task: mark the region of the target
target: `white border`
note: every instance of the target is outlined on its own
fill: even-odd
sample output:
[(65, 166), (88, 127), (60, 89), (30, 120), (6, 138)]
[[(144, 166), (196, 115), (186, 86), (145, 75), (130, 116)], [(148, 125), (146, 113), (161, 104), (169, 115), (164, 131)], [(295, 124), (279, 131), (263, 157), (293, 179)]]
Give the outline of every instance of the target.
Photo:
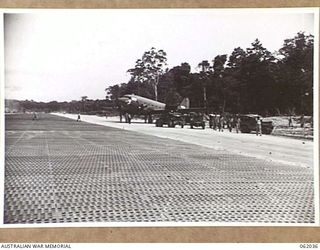
[(137, 8), (115, 8), (93, 9), (44, 9), (36, 8), (38, 9), (16, 8), (0, 8), (0, 14), (8, 13), (9, 14), (37, 14), (56, 13), (54, 14), (70, 12), (85, 14), (88, 14), (93, 12), (100, 13), (111, 11), (116, 11), (120, 13), (136, 11), (146, 11), (163, 12), (164, 10), (167, 12), (180, 10), (186, 12), (195, 12), (193, 11), (202, 12), (208, 12), (235, 13), (247, 13), (251, 14), (256, 13), (277, 13), (286, 14), (290, 13), (307, 14), (317, 14), (319, 7), (307, 7), (301, 8), (297, 7), (293, 7), (289, 8), (145, 8), (141, 9)]
[(320, 207), (319, 200), (319, 38), (319, 34), (320, 30), (319, 23), (320, 8), (316, 8), (314, 15), (314, 53), (314, 98), (313, 103), (314, 111), (313, 109), (314, 117), (314, 125), (313, 123), (314, 129), (314, 190), (315, 198), (314, 202), (315, 206), (315, 222), (320, 225), (319, 211)]
[[(96, 12), (100, 13), (106, 11), (106, 9), (0, 9), (0, 14), (2, 17), (0, 23), (1, 38), (0, 39), (0, 57), (1, 55), (0, 68), (1, 75), (0, 82), (0, 129), (1, 133), (0, 140), (0, 196), (0, 228), (26, 228), (71, 227), (209, 227), (230, 226), (244, 227), (251, 226), (268, 227), (272, 226), (291, 227), (314, 227), (320, 225), (319, 216), (319, 118), (318, 116), (319, 94), (319, 18), (320, 8), (312, 8), (253, 8), (241, 9), (237, 8), (231, 9), (222, 8), (218, 9), (211, 8), (207, 9), (194, 8), (190, 9), (182, 9), (183, 11), (224, 12), (259, 13), (307, 13), (314, 14), (314, 104), (314, 168), (314, 185), (315, 223), (237, 223), (195, 222), (101, 222), (59, 223), (23, 224), (3, 224), (4, 202), (4, 172), (5, 156), (4, 129), (5, 125), (4, 118), (4, 101), (5, 97), (4, 76), (4, 28), (3, 24), (4, 17), (4, 13), (16, 13), (20, 14), (25, 13), (61, 13), (68, 12), (87, 13)], [(138, 12), (138, 9), (107, 9), (108, 11), (112, 10), (120, 12), (125, 12), (134, 10)], [(164, 9), (143, 9), (143, 11), (163, 11)], [(167, 11), (175, 11), (178, 9), (165, 9)]]
[(0, 24), (0, 37), (1, 35), (0, 42), (0, 87), (0, 140), (0, 196), (1, 194), (0, 203), (0, 223), (1, 221), (0, 227), (2, 223), (3, 225), (4, 219), (4, 184), (4, 179), (5, 157), (5, 126), (4, 128), (5, 122), (5, 98), (4, 75), (4, 22), (4, 14), (0, 12), (1, 13)]

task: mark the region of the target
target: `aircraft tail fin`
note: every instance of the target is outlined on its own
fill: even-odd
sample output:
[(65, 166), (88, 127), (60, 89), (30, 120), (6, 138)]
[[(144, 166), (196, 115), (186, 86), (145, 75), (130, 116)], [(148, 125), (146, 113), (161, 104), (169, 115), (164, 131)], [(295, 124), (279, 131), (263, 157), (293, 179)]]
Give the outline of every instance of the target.
[(190, 107), (190, 101), (188, 97), (184, 98), (178, 107), (178, 109), (189, 109)]

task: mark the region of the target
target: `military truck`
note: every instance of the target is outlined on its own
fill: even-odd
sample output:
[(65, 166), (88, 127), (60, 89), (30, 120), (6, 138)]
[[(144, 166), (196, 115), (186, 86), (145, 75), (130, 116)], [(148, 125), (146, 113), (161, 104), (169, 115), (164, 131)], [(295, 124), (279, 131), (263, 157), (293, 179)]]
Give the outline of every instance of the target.
[(163, 112), (157, 120), (156, 118), (156, 127), (163, 127), (163, 125), (167, 125), (169, 127), (175, 127), (176, 125), (180, 125), (182, 129), (183, 128), (185, 124), (185, 120), (183, 115), (177, 112)]
[(255, 132), (256, 130), (257, 121), (257, 117), (260, 117), (262, 120), (261, 125), (262, 133), (265, 134), (271, 134), (271, 133), (273, 130), (274, 126), (272, 121), (267, 121), (260, 116), (261, 115), (251, 114), (247, 114), (245, 115), (240, 115), (240, 130), (242, 133), (246, 133)]
[(205, 117), (204, 113), (200, 112), (193, 112), (191, 113), (190, 114), (190, 128), (193, 129), (195, 127), (202, 127), (202, 129), (205, 129)]

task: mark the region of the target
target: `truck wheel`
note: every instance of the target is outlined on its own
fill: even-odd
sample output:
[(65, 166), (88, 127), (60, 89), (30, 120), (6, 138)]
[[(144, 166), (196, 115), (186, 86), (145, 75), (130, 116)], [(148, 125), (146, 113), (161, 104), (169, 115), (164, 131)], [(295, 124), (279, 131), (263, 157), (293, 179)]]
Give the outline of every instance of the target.
[(157, 128), (158, 127), (162, 127), (163, 125), (162, 121), (160, 120), (159, 119), (156, 123)]
[(268, 130), (263, 131), (263, 134), (271, 134), (272, 130), (268, 129)]

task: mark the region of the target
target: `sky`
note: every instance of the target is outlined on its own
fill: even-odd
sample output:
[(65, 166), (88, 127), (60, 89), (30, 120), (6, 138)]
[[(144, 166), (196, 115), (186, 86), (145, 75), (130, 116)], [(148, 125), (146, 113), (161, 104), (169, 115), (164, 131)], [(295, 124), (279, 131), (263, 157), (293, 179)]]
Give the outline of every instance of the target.
[(197, 64), (203, 60), (211, 61), (219, 54), (231, 54), (235, 47), (248, 48), (257, 37), (265, 48), (272, 52), (281, 48), (284, 39), (292, 38), (300, 31), (310, 34), (314, 34), (314, 14), (292, 9), (288, 11), (270, 10), (263, 11), (249, 10), (178, 9), (115, 9), (111, 10), (96, 10), (80, 11), (74, 10), (38, 11), (31, 13), (15, 13), (5, 14), (4, 23), (5, 83), (5, 98), (10, 99), (42, 101), (63, 101), (80, 100), (82, 96), (86, 96), (90, 99), (105, 99), (105, 87), (129, 81), (130, 75), (127, 70), (134, 67), (135, 61), (141, 57), (143, 53), (153, 47), (164, 50), (167, 54), (167, 67), (171, 68), (185, 62), (190, 63), (192, 72), (197, 71)]

